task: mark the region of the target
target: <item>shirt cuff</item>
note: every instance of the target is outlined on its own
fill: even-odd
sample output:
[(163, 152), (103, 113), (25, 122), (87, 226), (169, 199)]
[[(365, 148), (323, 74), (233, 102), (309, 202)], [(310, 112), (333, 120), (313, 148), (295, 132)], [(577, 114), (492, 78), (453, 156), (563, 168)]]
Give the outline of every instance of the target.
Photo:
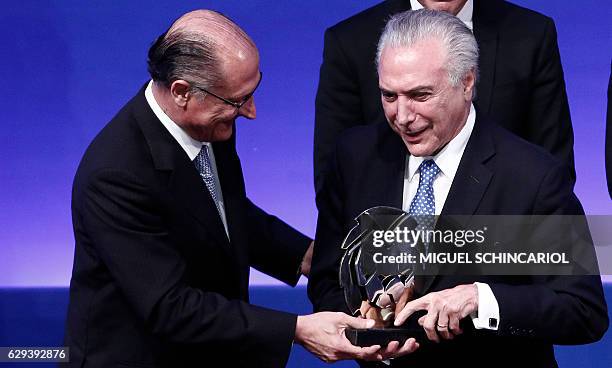
[(478, 292), (478, 310), (474, 313), (471, 314), (472, 321), (476, 329), (498, 330), (500, 320), (498, 303), (489, 285), (484, 283), (475, 282)]

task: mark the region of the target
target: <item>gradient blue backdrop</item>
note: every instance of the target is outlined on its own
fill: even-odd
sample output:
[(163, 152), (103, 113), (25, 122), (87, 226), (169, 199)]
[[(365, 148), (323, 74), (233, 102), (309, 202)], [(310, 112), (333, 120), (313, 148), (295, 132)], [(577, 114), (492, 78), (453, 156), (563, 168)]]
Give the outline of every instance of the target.
[[(0, 32), (3, 36), (0, 78), (2, 82), (0, 104), (2, 126), (0, 140), (0, 286), (66, 286), (69, 282), (74, 244), (70, 216), (70, 194), (72, 179), (81, 156), (91, 139), (147, 79), (146, 54), (149, 45), (177, 17), (188, 10), (203, 7), (219, 10), (231, 17), (251, 35), (260, 49), (264, 80), (256, 95), (258, 118), (254, 121), (239, 120), (238, 125), (238, 149), (242, 160), (248, 192), (251, 198), (265, 209), (276, 214), (310, 236), (314, 235), (316, 216), (312, 178), (312, 150), (315, 94), (321, 57), (324, 28), (371, 5), (377, 1), (263, 1), (141, 1), (119, 2), (103, 1), (42, 1), (13, 1), (3, 4), (0, 20)], [(604, 161), (604, 127), (606, 96), (612, 46), (610, 30), (611, 7), (609, 0), (560, 1), (519, 0), (515, 2), (553, 17), (556, 22), (575, 132), (575, 148), (578, 179), (576, 190), (588, 214), (612, 214), (612, 205), (605, 188)], [(257, 284), (274, 283), (270, 279), (255, 273), (252, 281)]]

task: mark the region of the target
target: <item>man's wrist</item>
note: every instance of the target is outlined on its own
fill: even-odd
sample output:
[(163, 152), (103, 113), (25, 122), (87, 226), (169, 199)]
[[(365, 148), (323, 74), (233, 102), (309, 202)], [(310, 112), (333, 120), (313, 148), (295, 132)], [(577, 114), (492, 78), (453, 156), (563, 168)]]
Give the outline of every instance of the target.
[(496, 298), (488, 284), (476, 282), (473, 284), (477, 289), (478, 308), (471, 315), (472, 320), (476, 329), (480, 329), (497, 330), (499, 325), (499, 306)]
[(305, 316), (302, 316), (298, 315), (296, 319), (296, 325), (295, 330), (294, 343), (298, 343), (298, 344), (302, 345), (303, 341), (304, 324), (304, 320)]

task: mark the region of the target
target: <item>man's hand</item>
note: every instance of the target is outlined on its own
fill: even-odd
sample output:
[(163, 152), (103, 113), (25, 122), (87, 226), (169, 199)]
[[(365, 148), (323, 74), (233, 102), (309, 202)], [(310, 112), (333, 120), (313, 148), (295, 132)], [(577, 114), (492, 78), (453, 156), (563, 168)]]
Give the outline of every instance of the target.
[(440, 336), (444, 339), (452, 339), (463, 332), (460, 327), (460, 321), (472, 313), (478, 311), (478, 290), (475, 284), (459, 285), (453, 288), (430, 293), (418, 299), (409, 302), (405, 304), (401, 311), (396, 310), (395, 326), (399, 326), (403, 324), (410, 315), (419, 310), (426, 310), (427, 314), (419, 319), (419, 323), (424, 329), (429, 339), (436, 342), (440, 342)]
[(325, 362), (334, 362), (347, 359), (359, 359), (369, 361), (378, 361), (411, 353), (417, 349), (418, 345), (414, 339), (409, 339), (401, 347), (396, 340), (383, 349), (378, 345), (367, 347), (360, 347), (352, 345), (344, 335), (344, 330), (350, 327), (360, 329), (366, 329), (374, 326), (374, 321), (365, 319), (352, 317), (340, 312), (321, 312), (305, 316), (298, 316), (296, 328), (295, 341)]
[(314, 245), (314, 239), (310, 244), (305, 253), (300, 266), (300, 271), (303, 276), (308, 277), (311, 269), (312, 258)]
[[(407, 286), (398, 287), (398, 290), (392, 292), (394, 296), (393, 299), (387, 298), (389, 301), (387, 306), (381, 309), (373, 306), (368, 301), (363, 301), (360, 308), (360, 313), (363, 318), (375, 320), (375, 327), (382, 327), (391, 325), (395, 317), (413, 297), (414, 291), (414, 283), (410, 282)], [(395, 303), (390, 300), (395, 300)]]
[(367, 301), (362, 301), (361, 305), (360, 310), (361, 317), (369, 320), (373, 320), (375, 323), (373, 327), (380, 328), (390, 325), (392, 321), (390, 318), (383, 318), (381, 311), (381, 309), (373, 306)]

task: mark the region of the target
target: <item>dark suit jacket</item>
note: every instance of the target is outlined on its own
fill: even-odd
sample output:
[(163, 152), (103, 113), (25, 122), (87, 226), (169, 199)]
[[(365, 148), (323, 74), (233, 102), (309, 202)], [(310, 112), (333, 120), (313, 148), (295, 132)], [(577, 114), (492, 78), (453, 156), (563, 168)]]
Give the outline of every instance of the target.
[(265, 213), (246, 198), (240, 162), (235, 150), (234, 140), (212, 144), (226, 208), (230, 242), (227, 237), (216, 208), (194, 165), (180, 146), (156, 117), (145, 100), (143, 88), (96, 137), (85, 153), (74, 180), (72, 207), (76, 245), (65, 344), (71, 348), (71, 367), (163, 367), (236, 366), (282, 367), (286, 364), (294, 336), (296, 316), (250, 305), (248, 297), (249, 265), (291, 284), (297, 283), (299, 264), (310, 240), (276, 218)]
[[(607, 329), (608, 317), (599, 276), (546, 277), (534, 276), (436, 276), (427, 291), (436, 291), (479, 281), (489, 284), (499, 304), (500, 323), (498, 332), (469, 331), (454, 340), (431, 346), (422, 346), (421, 350), (405, 359), (412, 364), (423, 364), (464, 366), (485, 365), (533, 366), (544, 367), (555, 366), (552, 344), (570, 344), (591, 342), (599, 339)], [(349, 129), (338, 141), (332, 170), (317, 198), (319, 214), (312, 267), (308, 292), (316, 310), (346, 310), (338, 279), (338, 266), (342, 253), (339, 247), (345, 235), (361, 212), (373, 206), (388, 206), (401, 208), (406, 147), (386, 123)], [(483, 120), (477, 115), (477, 121), (465, 150), (442, 211), (443, 215), (535, 215), (583, 213), (572, 191), (572, 182), (562, 164), (540, 148), (526, 142), (496, 125)]]
[[(541, 146), (569, 165), (570, 175), (574, 178), (573, 135), (554, 22), (551, 18), (501, 0), (474, 0), (473, 25), (480, 52), (479, 64), (480, 76), (476, 91), (477, 97), (476, 104), (480, 112), (490, 116), (504, 127), (529, 141)], [(328, 29), (325, 34), (323, 58), (315, 107), (314, 166), (316, 191), (320, 190), (325, 173), (329, 171), (329, 160), (333, 151), (334, 143), (340, 132), (350, 127), (385, 121), (378, 85), (378, 77), (374, 62), (377, 44), (387, 19), (393, 14), (411, 9), (409, 0), (388, 0), (349, 18)]]

